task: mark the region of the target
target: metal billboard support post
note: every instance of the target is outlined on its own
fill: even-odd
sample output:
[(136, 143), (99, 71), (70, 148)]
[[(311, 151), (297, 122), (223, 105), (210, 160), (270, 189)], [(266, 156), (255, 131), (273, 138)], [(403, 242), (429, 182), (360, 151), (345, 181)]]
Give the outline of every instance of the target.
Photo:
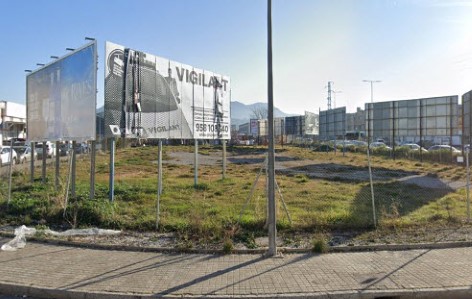
[(12, 176), (13, 154), (13, 142), (14, 141), (10, 140), (10, 146), (9, 161), (10, 161), (9, 168), (9, 175), (8, 192), (8, 197), (7, 206), (9, 206), (11, 199), (11, 192), (12, 180)]
[(157, 198), (157, 205), (156, 210), (157, 208), (156, 215), (156, 229), (160, 228), (159, 227), (160, 217), (160, 197), (162, 193), (162, 139), (159, 139), (158, 148), (158, 179)]
[(469, 156), (470, 150), (468, 147), (466, 150), (466, 159), (467, 177), (466, 189), (467, 207), (467, 222), (470, 223), (470, 173)]
[(198, 184), (198, 139), (195, 139), (194, 142), (195, 143), (194, 148), (194, 186), (195, 188)]
[(59, 141), (56, 141), (56, 145), (55, 162), (55, 191), (58, 191), (59, 185), (59, 174), (60, 162), (59, 149), (59, 145), (60, 145)]
[(42, 183), (45, 184), (46, 182), (46, 161), (47, 155), (46, 146), (46, 142), (43, 142), (42, 145)]
[(75, 152), (76, 146), (76, 141), (73, 141), (72, 144), (72, 166), (71, 181), (71, 196), (74, 197), (76, 196), (76, 150)]
[(111, 137), (113, 138), (110, 138), (110, 148), (109, 177), (109, 199), (112, 203), (114, 200), (114, 188), (115, 164), (115, 137)]
[(34, 183), (34, 173), (35, 169), (34, 165), (35, 161), (34, 156), (35, 158), (35, 143), (33, 142), (30, 143), (31, 150), (30, 167), (30, 182), (33, 183)]
[(277, 252), (276, 243), (276, 237), (277, 233), (276, 226), (276, 214), (275, 191), (275, 162), (274, 137), (273, 106), (273, 83), (272, 60), (272, 22), (271, 13), (272, 1), (268, 0), (268, 77), (268, 124), (269, 128), (268, 165), (268, 200), (269, 222), (268, 220), (269, 248), (267, 254), (269, 256), (276, 256)]
[(96, 141), (94, 140), (92, 141), (91, 142), (91, 148), (92, 146), (91, 152), (90, 179), (90, 194), (89, 198), (92, 199), (94, 199), (95, 191), (95, 175), (96, 155)]

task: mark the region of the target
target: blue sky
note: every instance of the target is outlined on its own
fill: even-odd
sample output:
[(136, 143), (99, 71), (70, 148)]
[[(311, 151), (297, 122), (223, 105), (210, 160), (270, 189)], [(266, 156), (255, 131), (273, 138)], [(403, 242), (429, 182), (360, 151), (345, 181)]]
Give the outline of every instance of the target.
[[(370, 100), (370, 85), (361, 81), (369, 78), (383, 81), (374, 85), (374, 101), (398, 100), (447, 95), (460, 95), (472, 89), (472, 1), (404, 0), (273, 0), (274, 101), (276, 106), (288, 113), (302, 113), (306, 110), (316, 112), (327, 108), (327, 82), (332, 80), (337, 91), (333, 106), (346, 106), (350, 112)], [(3, 5), (0, 14), (0, 54), (3, 58), (0, 70), (0, 100), (25, 103), (25, 69), (36, 69), (36, 63), (48, 63), (51, 55), (61, 56), (66, 54), (65, 47), (77, 48), (86, 43), (84, 36), (97, 38), (99, 55), (98, 86), (98, 105), (103, 105), (103, 70), (104, 44), (107, 40), (159, 56), (230, 76), (232, 81), (232, 99), (245, 103), (267, 102), (266, 0), (180, 0), (118, 1), (0, 0)]]

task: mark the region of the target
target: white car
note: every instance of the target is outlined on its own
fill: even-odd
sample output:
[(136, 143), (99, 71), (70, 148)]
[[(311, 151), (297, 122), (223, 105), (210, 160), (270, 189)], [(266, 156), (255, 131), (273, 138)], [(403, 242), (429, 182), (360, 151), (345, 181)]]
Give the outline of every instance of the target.
[[(9, 147), (0, 147), (0, 167), (4, 165), (9, 164), (11, 163), (10, 158), (10, 152), (11, 148)], [(11, 154), (11, 158), (13, 162), (13, 164), (16, 164), (18, 160), (17, 154), (15, 150), (13, 149)]]
[[(31, 153), (32, 151), (30, 147), (26, 146), (21, 146), (23, 147), (14, 147), (14, 149), (17, 153), (18, 157), (18, 163), (22, 163), (21, 164), (31, 161)], [(37, 154), (35, 151), (34, 156), (34, 160), (37, 160)]]
[[(46, 158), (51, 158), (55, 157), (56, 153), (55, 143), (47, 142), (46, 145)], [(42, 159), (43, 154), (43, 150), (42, 143), (38, 143), (35, 147), (35, 154), (37, 154), (37, 158), (40, 159)]]
[(403, 144), (400, 146), (404, 147), (408, 147), (410, 150), (415, 151), (419, 151), (421, 149), (422, 152), (427, 152), (429, 151), (422, 147), (421, 148), (418, 144), (410, 143), (406, 143), (408, 144)]
[(449, 151), (457, 154), (462, 152), (452, 146), (446, 145), (434, 145), (429, 148), (428, 151)]
[(391, 150), (392, 148), (388, 146), (383, 142), (373, 142), (370, 144), (370, 148), (384, 148), (388, 150)]

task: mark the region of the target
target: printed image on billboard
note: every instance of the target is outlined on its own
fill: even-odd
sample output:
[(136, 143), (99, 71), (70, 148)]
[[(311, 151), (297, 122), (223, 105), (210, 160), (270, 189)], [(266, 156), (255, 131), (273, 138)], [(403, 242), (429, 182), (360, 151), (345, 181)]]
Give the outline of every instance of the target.
[[(217, 74), (163, 58), (152, 55), (107, 42), (106, 47), (105, 88), (105, 127), (114, 126), (119, 126), (122, 137), (135, 138), (196, 139), (230, 139), (230, 81), (229, 77)], [(107, 130), (108, 136), (112, 134), (111, 130)]]
[(80, 141), (95, 140), (96, 102), (96, 72), (97, 68), (96, 49), (96, 42), (93, 42), (33, 72), (27, 76), (27, 136), (28, 140), (37, 142), (42, 141), (68, 141), (73, 140)]
[(305, 134), (308, 135), (318, 135), (319, 133), (319, 117), (317, 114), (307, 111), (305, 111)]

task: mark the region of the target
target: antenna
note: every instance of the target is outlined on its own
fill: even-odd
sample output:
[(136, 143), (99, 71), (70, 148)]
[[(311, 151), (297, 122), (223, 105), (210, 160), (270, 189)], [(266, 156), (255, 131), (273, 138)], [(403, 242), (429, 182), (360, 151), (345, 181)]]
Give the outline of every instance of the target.
[[(328, 95), (327, 99), (328, 105), (328, 110), (331, 110), (332, 108), (332, 99), (334, 98), (334, 108), (336, 108), (336, 100), (335, 95), (336, 93), (340, 93), (343, 91), (337, 91), (333, 89), (334, 85), (334, 82), (332, 81), (328, 81), (328, 86), (327, 84), (328, 91)], [(334, 97), (333, 96), (334, 93)]]

